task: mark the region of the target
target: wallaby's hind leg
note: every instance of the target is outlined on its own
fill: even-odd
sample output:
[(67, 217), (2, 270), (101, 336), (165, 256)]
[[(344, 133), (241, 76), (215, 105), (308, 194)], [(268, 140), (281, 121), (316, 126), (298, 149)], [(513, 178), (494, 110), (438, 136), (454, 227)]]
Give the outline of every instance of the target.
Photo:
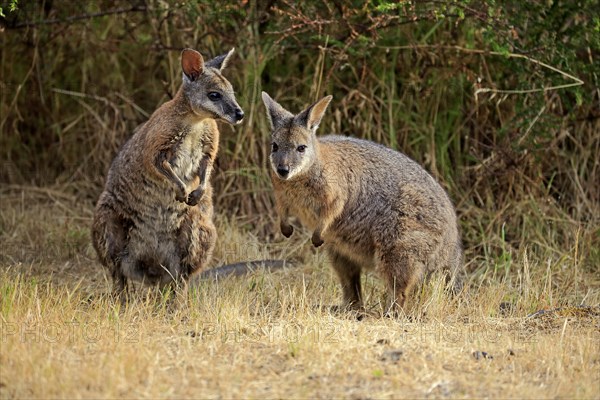
[(206, 268), (211, 258), (216, 243), (217, 237), (216, 229), (211, 219), (204, 217), (196, 207), (190, 207), (178, 234), (178, 245), (181, 256), (181, 276), (185, 281), (195, 272)]
[(128, 281), (126, 276), (116, 269), (115, 268), (112, 272), (113, 284), (113, 290), (116, 294), (121, 295), (121, 296), (126, 294), (128, 286)]
[(344, 256), (330, 249), (329, 253), (332, 265), (338, 276), (341, 282), (343, 294), (343, 303), (344, 307), (352, 309), (360, 309), (362, 306), (362, 299), (360, 275), (361, 275), (361, 266)]
[(129, 225), (128, 221), (121, 217), (111, 208), (105, 205), (99, 205), (94, 218), (92, 229), (92, 241), (102, 264), (110, 270), (113, 280), (113, 291), (118, 295), (122, 297), (126, 291), (128, 284), (127, 279), (123, 272), (121, 264), (128, 241), (128, 233)]
[(130, 298), (130, 291), (133, 295), (135, 289), (131, 281), (120, 271), (114, 270), (112, 275), (113, 277), (113, 295), (114, 299), (118, 299), (124, 306)]
[(422, 278), (424, 267), (422, 263), (418, 261), (418, 258), (405, 251), (390, 251), (381, 255), (379, 269), (387, 284), (388, 290), (386, 310), (386, 315), (391, 316), (397, 316), (398, 310), (403, 308), (407, 298), (414, 286)]

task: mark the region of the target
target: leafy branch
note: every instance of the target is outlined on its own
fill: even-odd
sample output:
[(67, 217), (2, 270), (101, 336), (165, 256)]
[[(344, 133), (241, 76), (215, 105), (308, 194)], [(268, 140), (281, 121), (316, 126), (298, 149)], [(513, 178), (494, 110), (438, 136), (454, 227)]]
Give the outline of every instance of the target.
[[(9, 12), (15, 12), (18, 8), (18, 0), (10, 0), (8, 7)], [(1, 17), (5, 18), (6, 16), (4, 13), (2, 6), (0, 6), (0, 17)]]

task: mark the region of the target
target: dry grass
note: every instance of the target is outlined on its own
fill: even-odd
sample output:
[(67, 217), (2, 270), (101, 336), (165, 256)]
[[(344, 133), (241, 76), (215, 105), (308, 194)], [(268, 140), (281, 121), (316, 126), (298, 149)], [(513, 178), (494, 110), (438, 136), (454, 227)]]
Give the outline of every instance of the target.
[[(600, 398), (600, 190), (600, 122), (598, 110), (597, 43), (590, 34), (594, 3), (586, 0), (573, 9), (569, 2), (529, 4), (514, 9), (494, 7), (501, 15), (480, 22), (490, 9), (485, 1), (472, 7), (454, 1), (467, 18), (438, 17), (449, 10), (444, 2), (411, 2), (419, 7), (397, 20), (399, 26), (384, 27), (395, 16), (342, 0), (337, 8), (322, 2), (239, 2), (240, 7), (209, 1), (144, 0), (144, 10), (90, 17), (120, 2), (18, 2), (20, 11), (9, 16), (0, 40), (0, 114), (0, 398), (226, 397), (306, 397), (387, 398), (407, 397)], [(321, 133), (338, 133), (370, 139), (406, 152), (442, 181), (458, 208), (470, 280), (467, 291), (457, 298), (446, 296), (436, 279), (426, 285), (399, 320), (379, 318), (383, 291), (377, 276), (365, 276), (366, 302), (374, 315), (357, 322), (354, 315), (332, 312), (340, 297), (337, 281), (321, 251), (313, 249), (305, 232), (284, 241), (276, 231), (266, 167), (269, 134), (259, 94), (264, 89), (294, 110), (325, 94), (334, 94), (335, 104), (322, 123)], [(115, 152), (132, 132), (159, 105), (171, 97), (180, 82), (179, 51), (189, 45), (212, 57), (236, 46), (236, 61), (226, 70), (248, 121), (238, 128), (222, 126), (219, 158), (213, 178), (220, 236), (213, 265), (249, 259), (282, 258), (297, 260), (296, 269), (201, 284), (189, 294), (143, 292), (125, 308), (109, 297), (110, 284), (91, 247), (89, 233), (92, 210)], [(501, 89), (525, 89), (558, 85), (554, 74), (486, 51), (512, 42), (528, 54), (567, 71), (585, 82), (581, 88), (506, 96), (474, 95), (479, 85)], [(21, 25), (17, 23), (63, 19), (63, 23)]]
[[(89, 244), (90, 207), (57, 190), (4, 190), (0, 215), (0, 280), (1, 311), (0, 396), (4, 398), (282, 398), (391, 398), (406, 397), (599, 398), (600, 293), (597, 269), (582, 268), (587, 255), (578, 253), (578, 246), (558, 258), (521, 252), (512, 256), (509, 273), (504, 266), (508, 260), (486, 260), (472, 273), (469, 290), (456, 299), (445, 294), (436, 279), (428, 283), (416, 296), (405, 317), (396, 320), (377, 317), (383, 293), (379, 280), (371, 274), (365, 278), (366, 301), (375, 315), (359, 321), (353, 315), (331, 311), (340, 298), (338, 283), (321, 252), (313, 250), (308, 243), (309, 235), (295, 235), (292, 242), (277, 237), (267, 246), (248, 231), (237, 227), (241, 223), (219, 216), (220, 242), (214, 264), (249, 258), (272, 256), (300, 259), (300, 267), (276, 273), (261, 273), (214, 282), (201, 282), (187, 294), (178, 296), (149, 289), (123, 307), (108, 295), (110, 285)], [(532, 311), (562, 307), (559, 311), (527, 317)], [(582, 303), (593, 306), (587, 309), (572, 307)], [(499, 272), (487, 266), (495, 264), (502, 266)]]

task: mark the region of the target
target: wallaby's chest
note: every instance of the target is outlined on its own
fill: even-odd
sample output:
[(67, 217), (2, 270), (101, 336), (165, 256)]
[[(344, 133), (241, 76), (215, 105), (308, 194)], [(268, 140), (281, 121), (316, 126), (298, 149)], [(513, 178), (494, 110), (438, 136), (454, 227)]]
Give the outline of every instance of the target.
[(300, 219), (303, 225), (310, 229), (315, 229), (319, 222), (320, 216), (325, 205), (325, 200), (322, 192), (319, 192), (311, 188), (303, 187), (286, 187), (281, 188), (285, 194), (285, 198), (287, 202), (287, 207), (292, 215)]
[(174, 170), (177, 174), (184, 182), (188, 183), (196, 177), (200, 163), (204, 155), (210, 153), (210, 148), (212, 144), (212, 139), (208, 128), (202, 126), (190, 130), (187, 134), (184, 134), (180, 141), (174, 145), (173, 152), (173, 159), (172, 164)]

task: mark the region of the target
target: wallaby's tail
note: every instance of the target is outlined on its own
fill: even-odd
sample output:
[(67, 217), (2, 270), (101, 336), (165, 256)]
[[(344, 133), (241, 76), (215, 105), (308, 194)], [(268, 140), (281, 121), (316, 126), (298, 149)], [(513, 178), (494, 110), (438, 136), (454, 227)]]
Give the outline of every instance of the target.
[(225, 265), (204, 271), (199, 276), (199, 280), (220, 279), (229, 276), (239, 276), (254, 272), (260, 269), (271, 271), (295, 266), (290, 261), (282, 260), (257, 260), (255, 261), (248, 261)]

